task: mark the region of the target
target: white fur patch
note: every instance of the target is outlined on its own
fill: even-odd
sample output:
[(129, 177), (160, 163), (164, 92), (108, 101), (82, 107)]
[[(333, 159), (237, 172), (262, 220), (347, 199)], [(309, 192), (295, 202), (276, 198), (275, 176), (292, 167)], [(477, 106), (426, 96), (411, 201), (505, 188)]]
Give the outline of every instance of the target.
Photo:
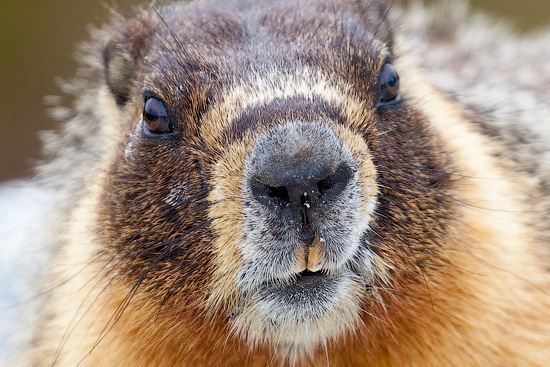
[(257, 294), (234, 320), (232, 324), (233, 332), (245, 338), (250, 345), (272, 344), (277, 356), (291, 362), (299, 358), (310, 355), (320, 346), (326, 345), (329, 341), (353, 332), (358, 322), (361, 310), (360, 299), (365, 295), (365, 291), (359, 284), (352, 274), (345, 274), (334, 279), (330, 287), (330, 292), (326, 292), (315, 299), (304, 300), (298, 305), (289, 305), (289, 301), (284, 297), (279, 297), (277, 293), (266, 292), (261, 294)]

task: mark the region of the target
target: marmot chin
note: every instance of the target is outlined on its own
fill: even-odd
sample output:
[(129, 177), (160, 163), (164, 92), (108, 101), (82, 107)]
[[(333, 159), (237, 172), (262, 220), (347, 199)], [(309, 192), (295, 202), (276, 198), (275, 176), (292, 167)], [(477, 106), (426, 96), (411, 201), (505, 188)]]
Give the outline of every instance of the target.
[(38, 323), (27, 356), (29, 366), (220, 366), (335, 367), (548, 366), (550, 360), (550, 79), (548, 38), (515, 39), (506, 28), (468, 17), (465, 7), (457, 4), (432, 12), (416, 5), (402, 12), (378, 0), (288, 0), (266, 1), (214, 0), (143, 7), (130, 17), (114, 15), (109, 25), (93, 32), (92, 41), (84, 47), (80, 75), (67, 90), (76, 96), (74, 114), (59, 132), (45, 134), (45, 148), (52, 161), (39, 168), (43, 183), (59, 189), (45, 244), (55, 253), (45, 276)]

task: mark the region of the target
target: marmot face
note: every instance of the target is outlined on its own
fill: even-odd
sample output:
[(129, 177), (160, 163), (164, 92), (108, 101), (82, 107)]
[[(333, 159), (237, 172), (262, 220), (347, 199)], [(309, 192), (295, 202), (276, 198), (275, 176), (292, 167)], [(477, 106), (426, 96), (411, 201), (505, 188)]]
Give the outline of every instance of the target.
[[(118, 28), (104, 50), (105, 75), (111, 98), (116, 102), (123, 136), (103, 186), (97, 226), (107, 273), (129, 289), (128, 302), (139, 292), (158, 310), (157, 316), (174, 331), (183, 320), (196, 319), (216, 325), (251, 349), (268, 346), (284, 358), (306, 356), (338, 340), (346, 340), (367, 327), (374, 346), (379, 335), (392, 333), (392, 313), (405, 317), (409, 311), (430, 306), (430, 294), (424, 286), (425, 277), (444, 268), (448, 225), (460, 220), (451, 199), (453, 163), (423, 114), (399, 89), (400, 79), (393, 63), (391, 27), (386, 22), (387, 10), (375, 2), (344, 2), (320, 1), (311, 3), (251, 4), (245, 9), (228, 6), (175, 5), (148, 12)], [(389, 285), (401, 284), (391, 292), (384, 291)]]

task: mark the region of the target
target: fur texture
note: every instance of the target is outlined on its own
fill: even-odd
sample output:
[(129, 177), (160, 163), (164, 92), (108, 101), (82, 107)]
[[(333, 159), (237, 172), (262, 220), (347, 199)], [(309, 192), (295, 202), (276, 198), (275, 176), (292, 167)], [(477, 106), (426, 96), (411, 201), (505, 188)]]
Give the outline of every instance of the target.
[[(116, 16), (83, 47), (82, 77), (66, 88), (76, 99), (74, 114), (60, 132), (45, 134), (45, 146), (52, 162), (40, 167), (40, 175), (57, 193), (46, 207), (54, 221), (41, 237), (54, 255), (39, 300), (41, 306), (31, 345), (25, 353), (26, 365), (89, 366), (545, 366), (550, 359), (550, 258), (550, 105), (547, 98), (550, 87), (548, 32), (523, 41), (503, 27), (470, 15), (463, 4), (430, 10), (417, 6), (401, 11), (376, 0), (181, 3), (137, 10), (134, 18)], [(147, 129), (160, 118), (169, 128), (161, 134)], [(384, 80), (394, 77), (389, 64), (400, 74), (398, 86)]]

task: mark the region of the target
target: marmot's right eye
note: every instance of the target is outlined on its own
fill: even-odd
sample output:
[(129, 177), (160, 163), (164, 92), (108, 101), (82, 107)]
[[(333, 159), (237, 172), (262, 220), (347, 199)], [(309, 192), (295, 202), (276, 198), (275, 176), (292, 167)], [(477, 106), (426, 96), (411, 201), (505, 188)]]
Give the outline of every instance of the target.
[(142, 118), (144, 127), (148, 133), (158, 134), (173, 133), (173, 127), (168, 118), (167, 112), (163, 102), (157, 98), (151, 97), (146, 100), (143, 112)]

